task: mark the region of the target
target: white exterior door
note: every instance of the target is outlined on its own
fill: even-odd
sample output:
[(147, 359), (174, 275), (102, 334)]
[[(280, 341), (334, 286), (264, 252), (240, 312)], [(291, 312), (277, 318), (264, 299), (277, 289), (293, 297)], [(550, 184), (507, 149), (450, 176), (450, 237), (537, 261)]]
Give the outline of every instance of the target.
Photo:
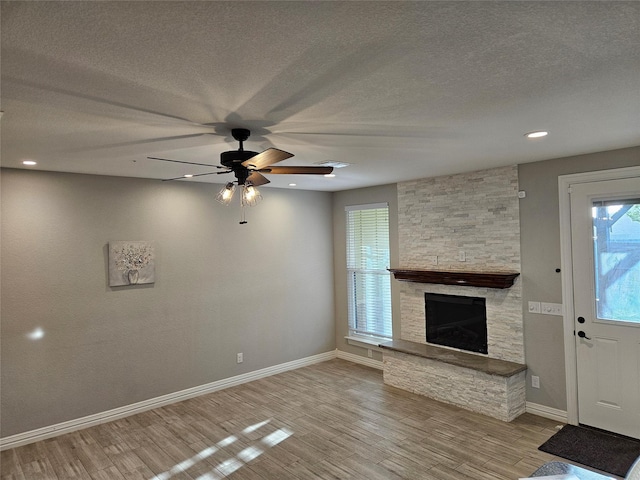
[(578, 403), (578, 419), (580, 423), (640, 439), (640, 178), (623, 179), (571, 185), (571, 238), (573, 274)]

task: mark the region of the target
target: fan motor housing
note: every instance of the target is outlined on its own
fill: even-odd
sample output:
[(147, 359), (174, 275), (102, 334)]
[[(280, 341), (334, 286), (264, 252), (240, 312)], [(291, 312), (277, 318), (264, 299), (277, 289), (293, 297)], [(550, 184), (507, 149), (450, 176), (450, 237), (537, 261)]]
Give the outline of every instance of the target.
[(222, 152), (220, 156), (221, 160), (221, 164), (227, 167), (232, 168), (237, 165), (259, 154), (258, 152), (239, 150), (235, 151), (230, 151)]

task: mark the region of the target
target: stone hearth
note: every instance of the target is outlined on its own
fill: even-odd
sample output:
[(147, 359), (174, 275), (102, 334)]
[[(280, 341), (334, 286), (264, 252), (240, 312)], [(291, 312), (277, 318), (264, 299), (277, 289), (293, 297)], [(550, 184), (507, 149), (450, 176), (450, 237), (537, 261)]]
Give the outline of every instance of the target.
[(383, 375), (386, 384), (496, 418), (503, 421), (510, 421), (524, 413), (526, 404), (525, 395), (525, 365), (413, 342), (398, 340), (379, 344), (383, 351), (384, 364)]

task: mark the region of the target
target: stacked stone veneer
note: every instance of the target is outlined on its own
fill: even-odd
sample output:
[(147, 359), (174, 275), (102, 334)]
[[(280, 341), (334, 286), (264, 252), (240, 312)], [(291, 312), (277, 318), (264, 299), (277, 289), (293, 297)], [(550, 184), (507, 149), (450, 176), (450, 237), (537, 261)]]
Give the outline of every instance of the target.
[(526, 403), (525, 396), (525, 371), (509, 376), (492, 375), (484, 372), (400, 352), (384, 350), (384, 382), (389, 385), (496, 418), (503, 421), (511, 421), (525, 412)]
[[(500, 168), (456, 175), (424, 179), (399, 183), (398, 189), (400, 268), (482, 271), (503, 271), (520, 272), (520, 238), (517, 166)], [(401, 282), (401, 339), (426, 344), (424, 292), (481, 297), (487, 298), (488, 357), (524, 363), (523, 327), (521, 282), (519, 277), (510, 289), (496, 289)], [(457, 261), (459, 251), (465, 251), (466, 262)], [(427, 263), (434, 255), (438, 258), (438, 266)]]
[[(512, 166), (482, 171), (398, 183), (400, 268), (479, 271), (503, 271), (520, 272), (520, 240), (517, 166)], [(435, 361), (403, 354), (384, 352), (385, 382), (390, 384), (487, 414), (487, 410), (511, 413), (492, 415), (505, 420), (510, 420), (524, 411), (525, 373), (504, 379)], [(497, 289), (400, 282), (401, 339), (426, 344), (424, 292), (486, 297), (488, 345), (488, 357), (524, 364), (524, 350), (521, 283), (519, 277), (510, 289)], [(465, 252), (466, 262), (458, 262), (458, 253)], [(428, 260), (436, 256), (439, 264), (434, 265)], [(452, 385), (461, 385), (460, 389), (452, 390)]]

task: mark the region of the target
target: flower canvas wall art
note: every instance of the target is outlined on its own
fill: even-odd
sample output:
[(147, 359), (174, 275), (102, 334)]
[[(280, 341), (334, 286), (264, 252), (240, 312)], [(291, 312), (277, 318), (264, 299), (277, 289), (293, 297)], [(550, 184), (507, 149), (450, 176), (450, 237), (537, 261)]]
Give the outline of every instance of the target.
[(120, 286), (140, 284), (147, 284), (155, 282), (155, 255), (153, 243), (149, 241), (115, 241), (109, 243), (109, 286)]

